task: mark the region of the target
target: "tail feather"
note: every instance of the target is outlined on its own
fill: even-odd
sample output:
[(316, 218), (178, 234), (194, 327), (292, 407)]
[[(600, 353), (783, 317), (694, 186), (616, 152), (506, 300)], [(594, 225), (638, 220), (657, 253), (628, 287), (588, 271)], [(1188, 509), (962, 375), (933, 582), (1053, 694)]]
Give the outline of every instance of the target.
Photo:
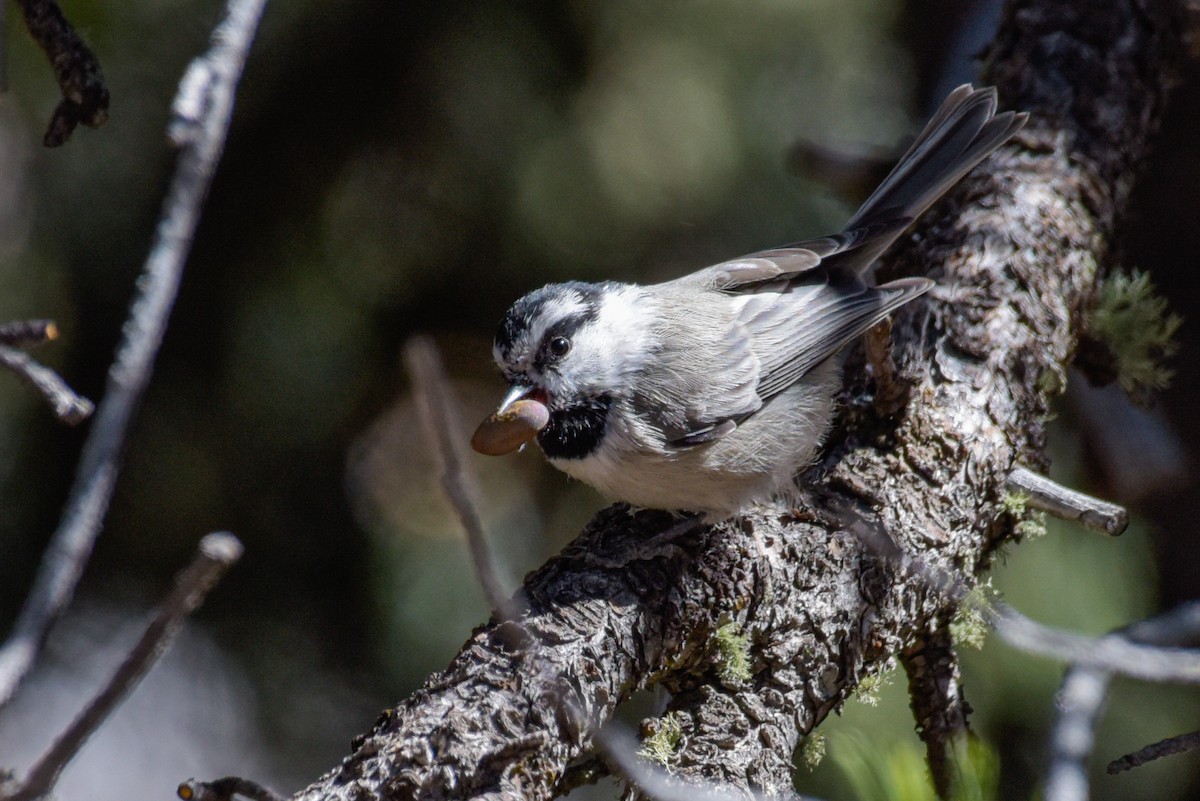
[[(962, 85), (952, 92), (895, 167), (846, 225), (847, 230), (884, 223), (899, 218), (916, 219), (988, 155), (1011, 137), (1026, 121), (1028, 115), (1011, 112), (996, 114), (997, 98), (995, 88), (974, 89), (969, 85)], [(879, 245), (870, 259), (854, 259), (863, 270), (894, 241), (893, 237)]]

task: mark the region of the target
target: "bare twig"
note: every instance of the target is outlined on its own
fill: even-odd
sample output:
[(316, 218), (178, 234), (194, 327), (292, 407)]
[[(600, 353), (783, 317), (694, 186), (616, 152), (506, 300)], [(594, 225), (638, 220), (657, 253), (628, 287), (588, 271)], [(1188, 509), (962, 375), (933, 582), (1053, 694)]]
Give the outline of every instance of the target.
[[(1095, 741), (1095, 730), (1111, 678), (1113, 674), (1102, 667), (1074, 665), (1066, 674), (1059, 695), (1059, 715), (1051, 736), (1051, 757), (1046, 779), (1044, 796), (1047, 801), (1085, 801), (1088, 797), (1088, 767)], [(1194, 602), (1183, 605), (1152, 619), (1140, 621), (1108, 637), (1152, 645), (1185, 644), (1194, 641), (1200, 634), (1200, 603)]]
[(54, 413), (61, 421), (71, 425), (78, 424), (90, 416), (94, 408), (90, 400), (76, 394), (62, 379), (57, 373), (34, 360), (28, 354), (5, 345), (0, 345), (0, 364), (12, 371), (20, 378), (38, 391), (51, 407)]
[(419, 336), (410, 339), (405, 348), (405, 361), (424, 425), (434, 451), (441, 464), (443, 489), (454, 508), (466, 533), (472, 563), (490, 607), (500, 619), (514, 619), (509, 609), (509, 597), (500, 578), (496, 560), (490, 549), (463, 464), (462, 437), (453, 418), (454, 410), (453, 394), (446, 379), (436, 347), (428, 337)]
[(1066, 673), (1057, 697), (1059, 713), (1050, 741), (1051, 761), (1046, 775), (1044, 797), (1048, 801), (1088, 801), (1088, 765), (1095, 741), (1095, 733), (1112, 674), (1099, 668), (1088, 666), (1072, 666)]
[(51, 320), (40, 319), (32, 320), (14, 321), (0, 324), (0, 344), (16, 347), (25, 347), (56, 339), (58, 335), (57, 325)]
[(1027, 496), (1029, 506), (1044, 511), (1061, 519), (1075, 521), (1090, 529), (1112, 536), (1119, 536), (1128, 526), (1128, 512), (1121, 506), (1092, 497), (1059, 484), (1022, 466), (1017, 466), (1008, 477), (1008, 489), (1022, 493)]
[(1009, 489), (1024, 494), (1030, 507), (1046, 512), (1060, 519), (1075, 521), (1088, 528), (1112, 536), (1119, 536), (1128, 526), (1128, 513), (1126, 509), (1116, 504), (1090, 496), (1059, 484), (1046, 477), (1018, 465), (1010, 474), (1007, 481)]
[(60, 87), (62, 99), (55, 109), (42, 143), (48, 147), (58, 147), (66, 142), (79, 123), (95, 128), (107, 121), (110, 96), (102, 75), (98, 59), (70, 24), (54, 0), (18, 0), (31, 35), (47, 55)]
[[(1120, 632), (1097, 638), (1056, 629), (1036, 622), (1003, 602), (980, 609), (982, 616), (1010, 646), (1029, 653), (1082, 666), (1152, 682), (1200, 683), (1200, 651), (1166, 646), (1183, 644), (1200, 637), (1200, 602), (1183, 605), (1165, 615), (1138, 623)], [(851, 511), (841, 510), (847, 526), (874, 554), (892, 563), (901, 574), (919, 579), (930, 591), (944, 597), (950, 606), (964, 601), (969, 588), (950, 573), (920, 558), (903, 552), (887, 535), (877, 522), (861, 516), (852, 519), (846, 516)]]
[(269, 788), (251, 780), (231, 776), (208, 782), (190, 779), (180, 784), (177, 789), (177, 796), (183, 801), (230, 801), (236, 794), (257, 801), (283, 801), (284, 797)]
[(1048, 627), (1027, 618), (1006, 605), (999, 604), (990, 616), (998, 634), (1010, 645), (1026, 652), (1152, 682), (1200, 683), (1200, 651), (1144, 645), (1118, 634), (1094, 638)]
[(1196, 731), (1159, 741), (1111, 762), (1107, 767), (1107, 773), (1114, 775), (1135, 768), (1152, 761), (1168, 756), (1200, 748), (1200, 731)]
[[(1112, 634), (1097, 638), (1052, 628), (1032, 620), (1006, 604), (996, 603), (981, 610), (983, 617), (1010, 646), (1029, 653), (1082, 666), (1095, 667), (1112, 673), (1153, 682), (1200, 683), (1200, 651), (1146, 645), (1141, 642), (1178, 642), (1182, 632), (1194, 634), (1200, 630), (1200, 604), (1187, 605), (1161, 620), (1169, 620), (1174, 628), (1171, 640), (1161, 640), (1154, 635), (1164, 623), (1149, 621), (1139, 624), (1137, 641), (1121, 634)], [(848, 527), (876, 554), (892, 562), (905, 575), (919, 578), (931, 591), (943, 595), (950, 604), (962, 603), (969, 588), (952, 575), (921, 559), (905, 554), (886, 538), (886, 534), (864, 519)]]
[(174, 585), (140, 638), (103, 688), (34, 765), (19, 788), (4, 801), (32, 801), (50, 793), (62, 771), (91, 735), (130, 692), (165, 651), (178, 632), (184, 618), (196, 610), (220, 578), (241, 557), (242, 545), (232, 534), (212, 533), (202, 538), (193, 562), (177, 576)]
[(214, 33), (211, 50), (191, 63), (176, 101), (177, 112), (186, 93), (186, 119), (178, 114), (171, 127), (183, 147), (153, 242), (115, 361), (109, 371), (106, 392), (83, 450), (75, 480), (59, 526), (42, 561), (37, 579), (8, 641), (0, 649), (0, 707), (7, 703), (32, 665), (52, 625), (69, 602), (93, 546), (109, 504), (127, 427), (147, 384), (176, 294), (203, 202), (223, 148), (233, 108), (235, 91), (265, 0), (230, 0), (225, 17)]

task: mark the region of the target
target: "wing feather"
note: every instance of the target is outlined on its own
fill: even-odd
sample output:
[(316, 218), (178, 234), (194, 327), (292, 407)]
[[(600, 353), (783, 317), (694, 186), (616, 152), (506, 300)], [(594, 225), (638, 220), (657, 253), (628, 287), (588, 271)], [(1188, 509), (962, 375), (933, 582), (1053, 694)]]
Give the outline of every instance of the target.
[(923, 278), (909, 278), (874, 287), (858, 282), (837, 283), (827, 282), (785, 294), (758, 308), (747, 304), (742, 322), (750, 335), (761, 365), (757, 393), (764, 402), (797, 382), (807, 373), (896, 309), (931, 288), (934, 282)]
[(641, 395), (634, 400), (635, 411), (652, 422), (667, 443), (681, 448), (711, 442), (728, 435), (769, 401), (898, 307), (928, 290), (934, 283), (926, 278), (906, 278), (876, 287), (843, 272), (814, 269), (793, 281), (777, 280), (756, 287), (753, 292), (732, 295), (710, 291), (697, 296), (694, 289), (683, 290), (669, 308), (681, 310), (676, 320), (664, 319), (666, 331), (688, 330), (687, 346), (666, 346), (658, 356), (654, 376), (643, 379)]
[(862, 261), (873, 259), (880, 249), (890, 243), (913, 221), (909, 218), (900, 218), (844, 231), (838, 234), (762, 251), (711, 266), (667, 283), (692, 285), (728, 293), (754, 292), (763, 289), (778, 290), (781, 282), (800, 278), (818, 268), (842, 268), (853, 274), (862, 272)]
[(655, 293), (664, 298), (656, 370), (644, 374), (641, 394), (634, 399), (635, 411), (663, 434), (666, 440), (682, 447), (709, 442), (729, 434), (749, 416), (899, 306), (928, 290), (934, 283), (926, 278), (903, 279), (879, 286), (871, 285), (872, 264), (914, 219), (1025, 123), (1025, 114), (997, 113), (996, 90), (963, 86), (953, 91), (897, 165), (839, 234), (750, 254), (656, 286)]

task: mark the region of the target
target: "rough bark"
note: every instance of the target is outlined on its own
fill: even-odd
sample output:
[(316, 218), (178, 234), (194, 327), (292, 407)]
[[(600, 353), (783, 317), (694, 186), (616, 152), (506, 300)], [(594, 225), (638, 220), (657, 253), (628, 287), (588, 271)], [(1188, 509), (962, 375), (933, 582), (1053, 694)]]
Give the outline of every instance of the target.
[[(554, 797), (571, 765), (587, 757), (594, 733), (635, 689), (659, 682), (672, 691), (672, 711), (684, 730), (672, 764), (677, 777), (783, 793), (791, 791), (794, 752), (802, 738), (842, 703), (860, 679), (894, 654), (919, 655), (922, 642), (939, 642), (954, 601), (892, 559), (896, 552), (919, 559), (965, 585), (972, 585), (997, 547), (1016, 536), (1000, 507), (1006, 475), (1015, 464), (1044, 467), (1044, 428), (1051, 396), (1060, 390), (1133, 176), (1163, 108), (1182, 27), (1166, 5), (1124, 0), (1108, 3), (1012, 2), (990, 53), (987, 80), (998, 85), (1003, 106), (1033, 113), (1026, 128), (919, 223), (918, 232), (887, 260), (888, 273), (933, 275), (940, 288), (898, 314), (891, 332), (899, 377), (911, 385), (907, 405), (897, 414), (881, 417), (872, 401), (876, 390), (860, 359), (850, 361), (842, 416), (823, 463), (810, 472), (812, 495), (803, 512), (768, 511), (663, 542), (652, 538), (672, 523), (666, 515), (611, 508), (599, 514), (571, 546), (525, 580), (520, 618), (479, 628), (450, 666), (378, 722), (342, 765), (296, 796), (300, 799)], [(730, 622), (748, 639), (751, 677), (743, 683), (722, 677), (715, 631)], [(954, 692), (927, 692), (928, 697), (958, 700), (954, 659), (946, 659), (944, 673), (920, 676), (921, 687), (954, 681)], [(938, 720), (937, 702), (916, 701), (917, 716)], [(887, 532), (887, 549), (861, 536), (863, 528)]]

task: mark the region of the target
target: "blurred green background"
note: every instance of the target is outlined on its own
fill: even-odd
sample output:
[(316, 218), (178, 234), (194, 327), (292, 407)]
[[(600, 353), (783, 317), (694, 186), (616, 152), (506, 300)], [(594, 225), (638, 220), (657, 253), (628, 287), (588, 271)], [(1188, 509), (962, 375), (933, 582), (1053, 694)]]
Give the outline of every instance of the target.
[[(294, 0), (269, 5), (241, 87), (235, 118), (151, 388), (133, 430), (110, 516), (81, 590), (80, 624), (94, 641), (113, 640), (156, 599), (205, 531), (231, 529), (247, 544), (247, 556), (207, 603), (195, 626), (212, 638), (215, 670), (238, 675), (228, 714), (255, 728), (246, 747), (203, 764), (214, 775), (257, 772), (291, 791), (336, 763), (379, 710), (403, 697), (448, 660), (486, 614), (456, 525), (439, 495), (398, 355), (406, 337), (432, 332), (454, 375), (465, 431), (502, 393), (490, 359), (490, 335), (503, 310), (523, 292), (561, 278), (656, 280), (760, 248), (837, 230), (857, 201), (813, 172), (800, 155), (817, 149), (870, 157), (893, 153), (953, 85), (977, 77), (972, 57), (989, 38), (999, 8), (956, 0), (735, 0), (482, 3)], [(100, 56), (113, 96), (110, 122), (50, 152), (39, 141), (57, 94), (48, 68), (10, 7), (4, 44), (8, 83), (0, 111), (0, 319), (54, 318), (63, 338), (36, 351), (83, 393), (98, 400), (173, 161), (163, 131), (177, 80), (221, 13), (212, 0), (77, 1), (64, 8)], [(1133, 505), (1139, 521), (1115, 543), (1068, 527), (1009, 551), (995, 583), (1018, 609), (1049, 623), (1097, 634), (1200, 593), (1191, 455), (1197, 446), (1196, 327), (1186, 322), (1176, 381), (1153, 422), (1128, 423), (1096, 396), (1071, 392), (1054, 429), (1055, 476)], [(58, 426), (32, 392), (0, 373), (0, 622), (14, 617), (65, 498), (84, 431)], [(1123, 264), (1147, 269), (1185, 318), (1192, 304), (1200, 155), (1194, 74), (1180, 92), (1123, 238)], [(1061, 668), (990, 642), (967, 658), (965, 685), (978, 730), (999, 755), (1001, 798), (1030, 798), (1042, 775)], [(527, 454), (475, 463), (495, 543), (512, 583), (567, 542), (602, 501)], [(1094, 797), (1196, 798), (1197, 758), (1181, 756), (1115, 779), (1101, 775), (1103, 761), (1196, 726), (1200, 703), (1193, 690), (1117, 682), (1100, 734)], [(838, 767), (856, 747), (884, 772), (919, 746), (897, 677), (873, 707), (855, 701), (825, 728), (830, 756), (800, 786), (830, 799), (866, 798)], [(166, 758), (166, 788), (133, 774), (109, 781), (121, 798), (166, 797), (187, 773)], [(0, 766), (24, 767), (11, 748), (23, 726), (0, 719)], [(85, 663), (90, 650), (62, 646), (54, 660)], [(129, 724), (148, 741), (154, 712)], [(167, 725), (177, 737), (189, 733), (176, 717)], [(83, 793), (67, 776), (64, 798)]]

